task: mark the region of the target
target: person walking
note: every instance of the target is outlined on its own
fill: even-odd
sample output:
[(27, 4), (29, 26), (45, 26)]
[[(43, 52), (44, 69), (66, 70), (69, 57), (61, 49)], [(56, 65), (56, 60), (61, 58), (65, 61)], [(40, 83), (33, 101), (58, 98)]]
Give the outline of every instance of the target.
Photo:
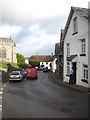
[(74, 70), (73, 72), (73, 67), (71, 67), (70, 72), (70, 77), (69, 84), (73, 84), (73, 76)]

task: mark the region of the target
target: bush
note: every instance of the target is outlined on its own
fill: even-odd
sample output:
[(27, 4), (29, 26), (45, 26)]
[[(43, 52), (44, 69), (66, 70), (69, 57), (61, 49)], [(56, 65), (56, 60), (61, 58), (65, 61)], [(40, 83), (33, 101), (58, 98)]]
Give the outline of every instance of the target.
[(13, 67), (18, 69), (20, 67), (16, 64), (18, 63), (10, 62), (9, 63), (5, 61), (0, 61), (0, 68), (4, 68), (8, 69), (8, 65), (12, 66)]
[(26, 69), (31, 66), (29, 65), (31, 64), (27, 64), (24, 62), (20, 62), (22, 63), (18, 64), (20, 69), (24, 69), (22, 68)]
[(40, 65), (40, 61), (39, 61), (31, 60), (33, 61), (29, 61), (30, 65), (33, 67), (39, 67)]
[(17, 63), (12, 62), (8, 63), (13, 67), (17, 69), (20, 67), (18, 66)]
[(8, 80), (8, 76), (10, 73), (11, 72), (14, 70), (18, 70), (19, 69), (19, 65), (18, 67), (17, 63), (9, 62), (9, 63), (4, 61), (0, 61), (0, 66), (2, 73), (2, 82), (7, 81)]
[(3, 68), (7, 68), (8, 66), (7, 67), (8, 62), (2, 61), (0, 61), (0, 67)]

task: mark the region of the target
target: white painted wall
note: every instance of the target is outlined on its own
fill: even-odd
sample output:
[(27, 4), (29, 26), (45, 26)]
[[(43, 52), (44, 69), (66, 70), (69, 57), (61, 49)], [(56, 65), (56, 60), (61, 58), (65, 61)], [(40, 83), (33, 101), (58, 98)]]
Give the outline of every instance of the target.
[(55, 73), (56, 69), (56, 64), (57, 58), (55, 58), (52, 62), (52, 72)]
[[(45, 68), (48, 67), (49, 71), (51, 69), (50, 64), (52, 62), (40, 62), (40, 66), (43, 64)], [(49, 64), (46, 64), (47, 63)]]
[(29, 64), (29, 63), (28, 59), (25, 59), (25, 63), (28, 64)]
[[(66, 61), (67, 53), (67, 43), (70, 43), (70, 55), (73, 55), (78, 54), (78, 55), (74, 60), (73, 58), (73, 62), (75, 60), (77, 63), (77, 67), (76, 76), (77, 74), (76, 79), (76, 84), (79, 85), (83, 86), (88, 87), (88, 84), (81, 81), (81, 80), (83, 77), (83, 64), (87, 64), (88, 66), (88, 22), (85, 18), (81, 17), (78, 13), (74, 12), (74, 13), (71, 20), (66, 36), (64, 42), (64, 77), (63, 75), (64, 81), (70, 82), (69, 81), (69, 77), (66, 76), (67, 72), (67, 59)], [(82, 39), (85, 38), (86, 40), (86, 49), (87, 47), (86, 52), (86, 56), (80, 56), (81, 52), (81, 43), (80, 39)], [(74, 35), (72, 35), (73, 33), (73, 20), (76, 16), (77, 17), (78, 23), (78, 33)], [(71, 62), (70, 65), (71, 67)]]

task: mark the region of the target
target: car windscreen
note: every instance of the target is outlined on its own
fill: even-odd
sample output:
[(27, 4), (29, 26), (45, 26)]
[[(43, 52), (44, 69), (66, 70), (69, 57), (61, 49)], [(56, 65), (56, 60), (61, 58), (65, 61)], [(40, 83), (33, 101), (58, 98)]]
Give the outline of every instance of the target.
[(25, 73), (26, 73), (26, 70), (21, 71)]
[(9, 75), (19, 75), (19, 72), (13, 72)]

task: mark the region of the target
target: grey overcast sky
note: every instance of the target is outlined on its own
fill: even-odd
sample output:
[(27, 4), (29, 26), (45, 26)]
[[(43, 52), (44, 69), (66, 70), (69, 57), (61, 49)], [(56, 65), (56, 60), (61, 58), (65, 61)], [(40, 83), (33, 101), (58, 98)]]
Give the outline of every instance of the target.
[(9, 37), (11, 36), (13, 40), (16, 44), (16, 51), (22, 54), (26, 57), (37, 54), (41, 55), (48, 55), (52, 54), (52, 51), (54, 54), (55, 48), (55, 43), (59, 42), (60, 40), (60, 30), (65, 27), (65, 24), (69, 14), (71, 7), (72, 6), (77, 7), (81, 7), (88, 8), (88, 4), (89, 0), (0, 0), (0, 37)]

